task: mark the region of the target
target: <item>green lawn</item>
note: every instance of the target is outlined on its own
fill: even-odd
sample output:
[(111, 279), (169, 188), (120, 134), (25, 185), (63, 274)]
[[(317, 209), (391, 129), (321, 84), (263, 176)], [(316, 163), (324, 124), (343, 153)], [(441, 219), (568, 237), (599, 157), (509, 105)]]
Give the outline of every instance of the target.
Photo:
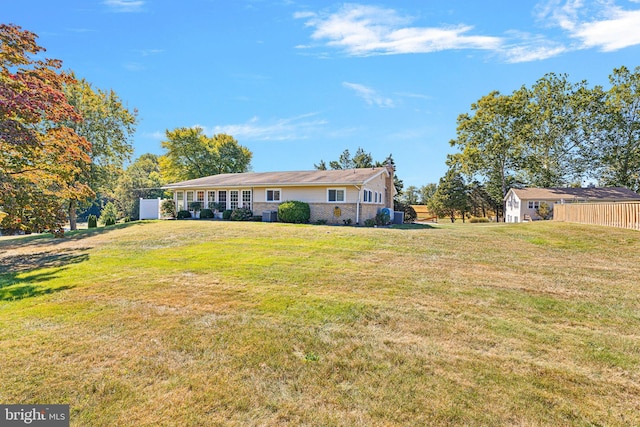
[(39, 236), (0, 241), (0, 403), (70, 403), (72, 425), (104, 426), (315, 425), (640, 425), (640, 233), (634, 231), (548, 222), (509, 225), (475, 224), (388, 229), (205, 221), (168, 221), (125, 224), (107, 229), (78, 231), (61, 240)]

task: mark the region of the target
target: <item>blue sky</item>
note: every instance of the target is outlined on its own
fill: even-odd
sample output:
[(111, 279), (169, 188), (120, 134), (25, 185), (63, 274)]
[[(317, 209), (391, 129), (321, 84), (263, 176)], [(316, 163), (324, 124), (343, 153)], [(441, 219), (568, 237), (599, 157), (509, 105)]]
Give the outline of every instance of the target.
[(624, 65), (632, 69), (640, 64), (640, 0), (547, 0), (535, 1), (489, 0), (338, 2), (302, 0), (39, 0), (3, 1), (0, 11), (1, 22), (16, 24), (39, 35), (48, 57), (62, 59), (64, 66), (101, 89), (114, 89), (130, 108), (138, 108), (140, 120), (134, 142), (136, 156), (148, 152), (161, 154), (165, 129), (201, 125), (207, 134), (228, 133), (253, 152), (253, 171), (312, 170), (315, 163), (337, 159), (344, 149), (364, 148), (378, 161), (393, 153), (399, 177), (408, 185), (418, 186), (437, 181), (446, 171), (445, 156), (453, 151), (448, 142), (456, 136), (456, 117), (469, 111), (471, 104), (494, 89), (507, 94), (523, 85), (529, 86), (548, 72), (569, 74), (569, 79), (607, 86), (611, 70)]

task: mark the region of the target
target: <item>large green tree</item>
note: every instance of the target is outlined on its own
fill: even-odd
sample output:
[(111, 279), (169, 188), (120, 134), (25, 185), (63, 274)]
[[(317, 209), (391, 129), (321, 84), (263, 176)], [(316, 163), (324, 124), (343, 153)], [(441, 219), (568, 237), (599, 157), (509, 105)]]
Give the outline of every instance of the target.
[[(86, 184), (98, 195), (112, 197), (118, 178), (122, 173), (125, 163), (130, 159), (133, 152), (133, 136), (135, 132), (137, 121), (137, 110), (130, 111), (124, 104), (117, 94), (112, 90), (105, 91), (94, 87), (82, 78), (65, 85), (64, 91), (68, 101), (82, 117), (83, 121), (75, 122), (71, 121), (67, 125), (73, 129), (79, 135), (87, 139), (92, 145), (91, 156), (91, 169), (89, 174), (85, 176), (79, 176), (78, 180)], [(78, 200), (73, 198), (69, 200), (68, 209), (69, 219), (71, 230), (76, 228), (76, 211), (78, 204)]]
[[(599, 152), (596, 148), (604, 133), (602, 124), (610, 125), (614, 122), (604, 107), (604, 93), (600, 87), (591, 88), (583, 81), (576, 84), (569, 82), (567, 76), (550, 73), (541, 78), (530, 88), (524, 86), (507, 96), (494, 91), (472, 104), (470, 113), (461, 114), (458, 118), (457, 137), (450, 143), (460, 151), (449, 156), (447, 162), (449, 166), (457, 168), (469, 178), (482, 186), (482, 196), (498, 212), (502, 209), (503, 199), (510, 187), (523, 185), (544, 187), (563, 186), (578, 183), (594, 174), (597, 169)], [(610, 140), (620, 140), (611, 136)]]
[(588, 175), (591, 161), (589, 147), (593, 134), (594, 117), (597, 113), (598, 100), (594, 98), (595, 92), (587, 87), (586, 81), (570, 83), (566, 74), (557, 75), (550, 72), (535, 83), (527, 92), (528, 102), (526, 110), (527, 127), (524, 136), (527, 151), (524, 166), (525, 180), (530, 186), (545, 187), (559, 187), (579, 182)]
[[(359, 168), (369, 168), (375, 165), (371, 154), (366, 152), (363, 148), (359, 147), (353, 157), (348, 149), (345, 149), (341, 154), (337, 160), (333, 160), (328, 163), (331, 170), (341, 170)], [(319, 164), (314, 164), (314, 167), (319, 170), (326, 170), (327, 166), (325, 160), (320, 160)]]
[(454, 222), (457, 215), (460, 215), (465, 222), (465, 214), (470, 210), (470, 204), (467, 186), (461, 173), (454, 168), (449, 168), (444, 177), (441, 178), (436, 191), (429, 201), (428, 206), (429, 210), (439, 216), (447, 216)]
[(455, 166), (468, 176), (479, 176), (485, 181), (493, 181), (492, 188), (500, 193), (491, 195), (499, 199), (505, 196), (509, 188), (508, 183), (518, 172), (524, 166), (524, 162), (528, 121), (526, 114), (526, 108), (528, 100), (525, 90), (521, 89), (514, 92), (511, 96), (503, 95), (496, 91), (490, 93), (471, 105), (472, 114), (465, 113), (460, 115), (457, 120), (457, 137), (449, 143), (461, 151), (449, 157), (448, 164)]
[(435, 183), (430, 183), (424, 185), (419, 188), (420, 200), (420, 204), (425, 205), (427, 205), (430, 199), (435, 193), (437, 189), (437, 184)]
[(249, 170), (252, 157), (252, 152), (247, 148), (239, 144), (232, 136), (224, 134), (217, 134), (212, 137), (205, 136), (202, 128), (177, 128), (172, 131), (166, 130), (166, 140), (161, 143), (166, 152), (159, 160), (163, 178), (167, 182), (174, 182), (198, 178), (213, 175), (227, 173), (241, 173)]
[(68, 101), (64, 93), (64, 87), (75, 82), (73, 75), (61, 71), (61, 61), (52, 59), (36, 59), (38, 54), (45, 50), (36, 43), (37, 35), (14, 25), (0, 24), (0, 153), (0, 206), (6, 214), (0, 226), (5, 229), (22, 230), (27, 232), (51, 230), (59, 234), (65, 221), (64, 201), (70, 199), (83, 200), (93, 196), (93, 191), (80, 179), (89, 173), (91, 145), (86, 139), (78, 135), (69, 125), (78, 123), (83, 119)]
[(414, 186), (408, 186), (403, 192), (402, 196), (398, 199), (403, 203), (410, 205), (417, 205), (420, 199), (420, 193), (418, 187)]
[[(338, 170), (360, 168), (383, 167), (389, 165), (393, 167), (394, 171), (396, 170), (395, 162), (391, 153), (382, 161), (373, 161), (373, 157), (362, 148), (358, 147), (356, 154), (352, 157), (349, 150), (345, 149), (339, 157), (338, 160), (330, 161), (329, 164), (330, 169), (334, 170)], [(402, 180), (394, 172), (394, 186), (396, 190), (396, 194), (394, 202), (399, 203), (402, 195), (404, 184)], [(318, 164), (314, 164), (315, 169), (320, 170), (327, 170), (327, 164), (323, 159)]]
[(158, 198), (164, 196), (164, 190), (160, 189), (164, 183), (160, 172), (159, 155), (148, 153), (140, 156), (130, 165), (125, 169), (118, 179), (114, 194), (115, 201), (119, 209), (124, 215), (134, 219), (139, 218), (139, 198)]
[(640, 66), (635, 68), (633, 72), (624, 66), (613, 70), (615, 71), (608, 77), (612, 87), (605, 93), (605, 103), (606, 113), (603, 120), (598, 122), (600, 133), (596, 150), (598, 154), (600, 179), (604, 185), (621, 186), (640, 191)]

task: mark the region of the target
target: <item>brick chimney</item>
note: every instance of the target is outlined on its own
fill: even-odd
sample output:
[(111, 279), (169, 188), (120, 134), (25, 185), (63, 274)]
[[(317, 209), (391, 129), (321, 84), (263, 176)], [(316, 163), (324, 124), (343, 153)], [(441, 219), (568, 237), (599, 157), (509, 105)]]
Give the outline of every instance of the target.
[(385, 196), (386, 196), (385, 200), (386, 206), (392, 210), (394, 209), (394, 203), (393, 203), (395, 192), (394, 177), (395, 169), (391, 162), (387, 162), (385, 166), (389, 175), (385, 180), (386, 192)]

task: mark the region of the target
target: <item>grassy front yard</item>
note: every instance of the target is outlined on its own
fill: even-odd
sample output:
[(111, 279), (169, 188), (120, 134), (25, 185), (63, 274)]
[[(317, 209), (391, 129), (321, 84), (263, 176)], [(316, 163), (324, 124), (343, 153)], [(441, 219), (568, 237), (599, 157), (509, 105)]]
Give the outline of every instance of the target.
[(191, 221), (165, 221), (80, 231), (62, 240), (36, 236), (0, 242), (0, 403), (70, 403), (72, 425), (395, 425), (640, 425), (640, 232), (547, 222), (511, 225), (471, 225), (399, 230), (277, 224)]

